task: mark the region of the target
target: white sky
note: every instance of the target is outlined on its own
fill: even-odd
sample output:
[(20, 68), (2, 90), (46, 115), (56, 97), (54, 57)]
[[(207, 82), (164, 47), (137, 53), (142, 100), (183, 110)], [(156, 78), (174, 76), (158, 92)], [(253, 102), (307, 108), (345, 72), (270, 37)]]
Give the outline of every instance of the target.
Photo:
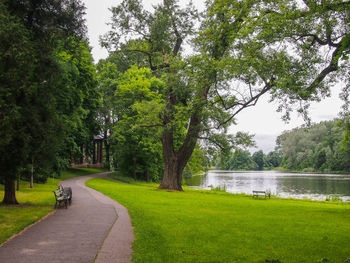
[[(255, 135), (255, 139), (258, 147), (255, 149), (251, 149), (252, 152), (261, 149), (266, 153), (274, 149), (276, 137), (285, 130), (289, 130), (301, 125), (304, 123), (302, 117), (293, 114), (291, 120), (288, 124), (284, 123), (281, 119), (281, 114), (276, 112), (277, 105), (268, 102), (268, 97), (266, 96), (261, 98), (256, 106), (241, 112), (237, 117), (237, 121), (238, 125), (230, 129), (231, 132), (242, 131), (248, 132)], [(106, 23), (110, 21), (111, 13), (108, 9), (121, 3), (121, 0), (82, 0), (87, 8), (87, 13), (86, 17), (90, 44), (95, 62), (108, 56), (107, 50), (101, 48), (99, 44), (99, 36), (104, 34), (111, 29)], [(340, 111), (342, 102), (338, 97), (340, 90), (340, 86), (332, 89), (331, 94), (332, 96), (318, 103), (312, 103), (310, 110), (310, 115), (313, 122), (318, 122), (335, 118)], [(161, 0), (144, 0), (145, 7), (149, 8), (154, 4), (161, 2)], [(194, 4), (203, 10), (204, 1), (194, 0)], [(180, 3), (187, 3), (187, 1), (181, 0)]]

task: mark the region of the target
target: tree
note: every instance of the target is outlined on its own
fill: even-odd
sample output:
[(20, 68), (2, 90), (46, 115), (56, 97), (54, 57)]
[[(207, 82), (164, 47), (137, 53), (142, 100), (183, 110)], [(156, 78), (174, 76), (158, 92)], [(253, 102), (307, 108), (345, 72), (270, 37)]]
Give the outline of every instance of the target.
[(151, 118), (159, 112), (159, 105), (160, 95), (157, 91), (163, 88), (164, 84), (158, 78), (154, 77), (149, 69), (145, 68), (139, 69), (136, 67), (132, 67), (125, 72), (120, 74), (117, 80), (113, 97), (113, 116), (115, 116), (115, 125), (112, 126), (112, 146), (114, 150), (115, 160), (118, 160), (118, 168), (125, 174), (133, 174), (134, 179), (137, 180), (137, 174), (142, 174), (146, 180), (152, 179), (156, 181), (161, 177), (160, 173), (162, 170), (161, 163), (162, 159), (161, 154), (161, 146), (159, 136), (155, 130), (139, 127), (136, 116), (139, 111), (148, 110), (152, 109), (153, 112), (144, 117)]
[[(274, 167), (279, 167), (281, 163), (281, 156), (279, 152), (275, 151), (270, 151), (266, 156), (266, 162), (268, 165), (267, 167), (270, 168)], [(266, 165), (264, 166), (266, 167)]]
[(257, 165), (252, 158), (251, 153), (250, 155), (249, 151), (237, 149), (234, 153), (230, 152), (229, 153), (227, 157), (225, 158), (225, 162), (224, 167), (221, 167), (221, 169), (230, 170), (251, 170), (256, 169)]
[[(88, 153), (91, 153), (92, 147), (93, 136), (99, 133), (100, 126), (97, 120), (97, 114), (100, 104), (100, 95), (97, 90), (96, 71), (87, 41), (80, 40), (75, 37), (68, 37), (56, 50), (56, 57), (60, 70), (60, 79), (56, 82), (57, 89), (55, 93), (56, 110), (58, 114), (60, 122), (63, 128), (61, 133), (62, 139), (59, 144), (59, 148), (55, 152), (55, 157), (49, 160), (55, 159), (55, 167), (57, 171), (67, 167), (70, 163), (71, 157), (79, 158)], [(86, 152), (81, 152), (82, 148)]]
[[(303, 100), (318, 99), (327, 93), (329, 80), (347, 68), (347, 62), (342, 60), (349, 52), (348, 40), (349, 30), (347, 26), (349, 3), (327, 1), (325, 6), (310, 1), (303, 1), (308, 10), (291, 0), (287, 1), (208, 1), (206, 13), (198, 34), (195, 28), (195, 21), (199, 16), (191, 4), (181, 10), (176, 0), (164, 0), (162, 4), (155, 6), (153, 13), (144, 10), (138, 0), (124, 0), (119, 6), (112, 8), (112, 26), (115, 31), (111, 31), (102, 39), (102, 43), (110, 49), (144, 56), (142, 62), (147, 63), (153, 74), (164, 81), (166, 88), (160, 92), (165, 106), (156, 119), (144, 119), (145, 111), (140, 112), (141, 126), (148, 127), (158, 127), (161, 131), (164, 165), (164, 176), (159, 188), (165, 189), (182, 190), (181, 183), (182, 173), (194, 149), (198, 139), (202, 139), (222, 147), (227, 146), (229, 140), (233, 145), (249, 141), (249, 136), (242, 134), (232, 137), (224, 136), (228, 126), (234, 123), (234, 117), (247, 107), (254, 106), (262, 95), (269, 93), (281, 102), (280, 110), (285, 109), (287, 118), (291, 103)], [(193, 39), (194, 54), (185, 58), (183, 50), (186, 39)], [(332, 57), (328, 58), (320, 47), (329, 48), (333, 53)], [(305, 107), (299, 110), (305, 112)], [(287, 44), (292, 48), (286, 48)]]
[(1, 1), (0, 6), (1, 11), (0, 16), (1, 23), (0, 34), (0, 65), (1, 69), (0, 82), (0, 118), (1, 128), (0, 135), (3, 139), (0, 145), (0, 152), (3, 157), (0, 163), (4, 171), (1, 175), (5, 184), (5, 193), (3, 203), (17, 204), (15, 193), (15, 180), (20, 170), (30, 164), (37, 163), (46, 167), (45, 163), (52, 163), (57, 148), (61, 140), (60, 133), (63, 129), (63, 120), (59, 117), (57, 94), (61, 91), (58, 89), (62, 71), (60, 61), (62, 61), (56, 53), (59, 46), (70, 36), (74, 36), (80, 41), (84, 37), (85, 31), (83, 16), (83, 7), (79, 1), (71, 0), (59, 1), (41, 0), (39, 1)]
[[(21, 109), (17, 102), (20, 99), (17, 94), (27, 92), (26, 87), (28, 80), (33, 74), (33, 60), (34, 60), (32, 43), (30, 41), (30, 32), (26, 29), (18, 18), (11, 16), (3, 2), (0, 5), (0, 35), (1, 39), (0, 44), (0, 68), (0, 87), (1, 91), (0, 104), (0, 132), (2, 139), (0, 143), (1, 165), (5, 173), (1, 176), (4, 181), (5, 187), (5, 193), (4, 200), (9, 203), (17, 203), (15, 195), (15, 185), (13, 175), (17, 173), (17, 163), (21, 164), (27, 150), (25, 147), (27, 140), (26, 136), (14, 138), (12, 135), (20, 132), (23, 136), (23, 129), (19, 129), (21, 122)], [(8, 154), (10, 149), (12, 154)]]
[(264, 166), (264, 154), (262, 150), (255, 152), (252, 156), (253, 161), (257, 164), (257, 169), (259, 170), (263, 170)]

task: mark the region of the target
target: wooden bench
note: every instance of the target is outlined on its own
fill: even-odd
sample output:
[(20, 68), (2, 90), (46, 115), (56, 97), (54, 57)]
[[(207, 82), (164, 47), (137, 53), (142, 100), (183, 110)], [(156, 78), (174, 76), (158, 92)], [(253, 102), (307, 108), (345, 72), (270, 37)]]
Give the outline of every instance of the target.
[(53, 191), (56, 200), (55, 207), (56, 208), (61, 206), (64, 205), (67, 210), (67, 208), (68, 203), (71, 204), (72, 196), (72, 191), (70, 187), (63, 188), (60, 184), (58, 188), (56, 191)]
[(253, 198), (256, 198), (254, 197), (258, 198), (260, 196), (264, 196), (266, 200), (267, 196), (270, 200), (270, 195), (272, 195), (268, 192), (264, 191), (254, 191), (253, 189)]

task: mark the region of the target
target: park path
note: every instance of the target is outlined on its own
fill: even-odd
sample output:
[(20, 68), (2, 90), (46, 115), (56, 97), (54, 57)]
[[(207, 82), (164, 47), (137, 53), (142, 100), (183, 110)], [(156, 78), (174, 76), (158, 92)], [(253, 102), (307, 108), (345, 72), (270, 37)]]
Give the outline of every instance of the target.
[(67, 209), (61, 208), (40, 222), (34, 225), (19, 235), (5, 243), (0, 249), (0, 263), (39, 263), (43, 262), (58, 263), (62, 262), (79, 263), (88, 263), (92, 262), (101, 263), (123, 263), (131, 262), (132, 244), (134, 238), (130, 218), (126, 208), (122, 206), (117, 202), (102, 194), (92, 189), (85, 186), (85, 182), (90, 179), (96, 177), (105, 178), (108, 173), (98, 174), (73, 178), (60, 183), (64, 186), (68, 186), (72, 187), (72, 204)]

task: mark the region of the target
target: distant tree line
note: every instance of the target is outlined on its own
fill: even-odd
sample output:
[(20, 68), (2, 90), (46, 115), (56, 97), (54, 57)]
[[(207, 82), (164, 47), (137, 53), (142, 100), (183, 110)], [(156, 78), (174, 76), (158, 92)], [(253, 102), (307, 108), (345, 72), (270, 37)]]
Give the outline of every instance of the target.
[(281, 166), (285, 168), (293, 170), (314, 171), (331, 172), (335, 171), (344, 172), (350, 172), (350, 126), (349, 121), (343, 120), (339, 120), (327, 121), (312, 125), (311, 127), (298, 128), (285, 132), (277, 138), (277, 149), (282, 155), (282, 161)]
[(260, 150), (252, 154), (248, 151), (244, 150), (240, 150), (230, 151), (224, 154), (220, 154), (215, 157), (213, 163), (217, 168), (227, 170), (257, 170), (272, 169), (277, 167), (284, 168), (288, 170), (310, 172), (350, 172), (350, 124), (347, 118), (340, 120), (336, 119), (331, 121), (326, 121), (306, 127), (297, 128), (283, 133), (277, 137), (275, 150), (265, 154)]
[(220, 169), (229, 170), (261, 170), (272, 169), (280, 166), (282, 158), (281, 157), (281, 153), (277, 151), (272, 151), (265, 155), (262, 150), (257, 151), (252, 154), (248, 151), (239, 149), (237, 150), (228, 152), (228, 153), (220, 155), (219, 157), (215, 158), (215, 166)]

